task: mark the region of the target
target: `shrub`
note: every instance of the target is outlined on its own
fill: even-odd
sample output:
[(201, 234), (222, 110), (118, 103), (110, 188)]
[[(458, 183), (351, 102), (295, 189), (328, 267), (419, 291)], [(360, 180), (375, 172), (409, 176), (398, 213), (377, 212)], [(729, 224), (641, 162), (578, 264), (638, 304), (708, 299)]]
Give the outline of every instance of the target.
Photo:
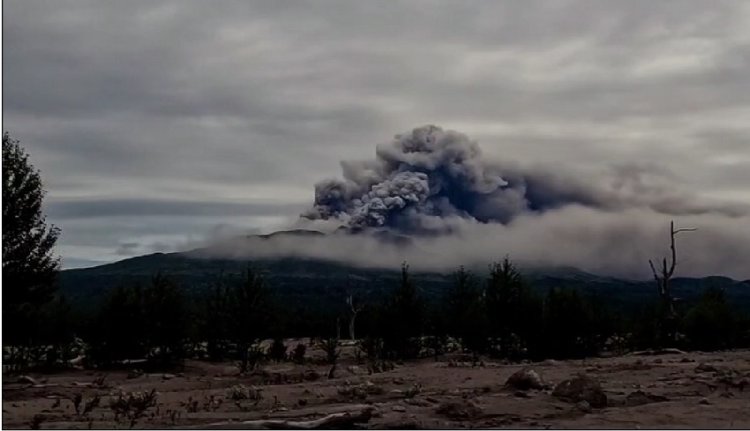
[(287, 355), (286, 353), (287, 349), (282, 339), (278, 338), (275, 338), (272, 343), (268, 350), (268, 357), (276, 362), (282, 361), (286, 359)]
[(338, 338), (327, 338), (318, 343), (318, 347), (326, 353), (326, 359), (329, 364), (335, 365), (340, 354), (340, 350), (338, 346), (339, 342)]
[(136, 424), (139, 419), (143, 417), (149, 408), (156, 406), (158, 395), (155, 389), (149, 391), (139, 392), (132, 392), (126, 393), (121, 391), (114, 397), (110, 399), (110, 409), (115, 413), (115, 421), (119, 421), (123, 418), (128, 419), (130, 429)]
[(305, 344), (299, 343), (298, 343), (293, 351), (292, 355), (292, 359), (294, 363), (299, 364), (303, 364), (305, 361), (305, 357), (307, 348), (306, 348)]

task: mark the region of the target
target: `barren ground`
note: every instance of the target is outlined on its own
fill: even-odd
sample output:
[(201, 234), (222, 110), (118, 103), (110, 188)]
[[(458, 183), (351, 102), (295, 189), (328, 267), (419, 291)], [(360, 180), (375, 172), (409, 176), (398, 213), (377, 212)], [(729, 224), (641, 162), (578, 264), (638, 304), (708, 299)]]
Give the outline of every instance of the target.
[[(312, 353), (311, 364), (295, 365), (290, 363), (270, 364), (251, 375), (239, 376), (234, 365), (188, 361), (182, 373), (148, 373), (139, 375), (125, 371), (103, 372), (76, 370), (58, 374), (30, 375), (33, 380), (21, 384), (17, 376), (3, 376), (3, 428), (29, 428), (34, 421), (42, 428), (129, 428), (129, 423), (122, 419), (116, 422), (109, 403), (113, 393), (156, 389), (158, 396), (157, 406), (149, 409), (135, 424), (135, 428), (238, 428), (249, 427), (241, 421), (265, 419), (304, 421), (335, 413), (374, 408), (372, 417), (362, 428), (472, 428), (485, 427), (542, 428), (750, 428), (750, 384), (750, 351), (648, 355), (630, 355), (618, 357), (522, 364), (507, 364), (487, 360), (477, 366), (448, 357), (440, 361), (425, 360), (397, 365), (393, 370), (370, 374), (366, 364), (358, 365), (347, 347), (333, 379), (326, 378), (330, 367), (322, 363), (319, 350)], [(552, 397), (552, 386), (579, 373), (583, 373), (600, 381), (608, 399), (608, 406), (598, 410)], [(550, 385), (550, 389), (521, 391), (504, 387), (507, 377), (525, 367), (531, 367)], [(77, 394), (82, 394), (83, 404), (98, 394), (102, 397), (100, 405), (87, 414), (76, 415), (71, 399)], [(262, 399), (233, 400), (231, 387), (245, 385), (238, 391), (248, 393), (259, 387)], [(637, 397), (629, 395), (637, 391), (645, 392)]]

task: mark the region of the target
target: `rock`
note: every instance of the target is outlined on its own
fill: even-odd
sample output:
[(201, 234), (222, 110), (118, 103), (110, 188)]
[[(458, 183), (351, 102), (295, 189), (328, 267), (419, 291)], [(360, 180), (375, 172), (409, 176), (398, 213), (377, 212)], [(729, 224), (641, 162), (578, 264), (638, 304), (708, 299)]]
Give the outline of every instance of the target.
[(704, 397), (700, 399), (699, 404), (704, 405), (709, 405), (711, 404), (709, 400), (706, 398)]
[(687, 357), (685, 357), (680, 360), (681, 363), (689, 363), (694, 362), (696, 361), (692, 359)]
[(583, 400), (575, 404), (576, 408), (583, 412), (588, 413), (592, 412), (592, 408), (591, 406), (587, 401)]
[(516, 391), (514, 394), (514, 396), (521, 398), (530, 398), (529, 394), (527, 392), (523, 391)]
[(701, 373), (702, 372), (714, 372), (718, 371), (718, 369), (712, 365), (701, 362), (695, 369), (695, 372)]
[(559, 362), (553, 359), (548, 359), (541, 362), (541, 365), (548, 366), (554, 366), (559, 365)]
[(625, 404), (630, 407), (653, 403), (657, 402), (661, 402), (668, 401), (666, 397), (645, 392), (638, 390), (639, 391), (632, 392), (626, 397)]
[(126, 379), (134, 379), (142, 376), (143, 374), (144, 373), (140, 370), (136, 369), (129, 371), (126, 377)]
[(39, 383), (37, 380), (31, 377), (26, 375), (21, 375), (23, 376), (19, 376), (16, 380), (16, 383), (38, 385)]
[(363, 371), (359, 366), (355, 365), (351, 365), (347, 367), (347, 371), (355, 375), (362, 374), (366, 374), (368, 373), (364, 372)]
[(316, 370), (312, 369), (309, 369), (304, 372), (303, 376), (304, 380), (309, 381), (314, 381), (319, 380), (321, 376)]
[(482, 414), (482, 410), (476, 403), (471, 400), (464, 400), (460, 401), (451, 401), (443, 403), (436, 408), (436, 413), (443, 415), (453, 420), (465, 420), (474, 418), (479, 416)]
[(162, 375), (162, 379), (165, 380), (170, 380), (176, 377), (174, 374), (170, 374), (166, 373)]
[(653, 361), (656, 364), (662, 364), (663, 362), (664, 361), (660, 358), (658, 358)]
[(396, 405), (392, 407), (392, 410), (396, 412), (406, 412), (406, 408), (404, 406), (398, 405)]
[(507, 380), (505, 384), (506, 387), (521, 390), (535, 389), (539, 390), (544, 389), (545, 385), (540, 375), (532, 369), (528, 368), (523, 368), (510, 376)]
[(607, 406), (607, 397), (602, 389), (600, 384), (597, 380), (582, 374), (570, 379), (566, 380), (558, 384), (554, 389), (552, 393), (553, 396), (564, 401), (576, 403), (580, 401), (586, 401), (594, 408), (603, 408)]

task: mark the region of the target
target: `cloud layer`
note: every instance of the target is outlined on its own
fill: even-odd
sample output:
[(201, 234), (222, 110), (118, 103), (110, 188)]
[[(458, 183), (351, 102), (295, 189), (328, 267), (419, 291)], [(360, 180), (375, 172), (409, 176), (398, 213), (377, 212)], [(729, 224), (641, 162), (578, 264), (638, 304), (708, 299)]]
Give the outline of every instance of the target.
[[(155, 249), (175, 249), (209, 235), (217, 225), (243, 231), (284, 227), (312, 202), (312, 184), (337, 172), (339, 160), (371, 160), (374, 143), (386, 143), (390, 134), (427, 123), (462, 132), (480, 144), (485, 158), (513, 163), (520, 172), (564, 172), (585, 187), (621, 172), (631, 199), (641, 199), (639, 181), (653, 194), (637, 211), (672, 212), (675, 208), (654, 208), (653, 203), (688, 205), (686, 213), (709, 217), (695, 202), (717, 209), (720, 202), (750, 203), (750, 80), (750, 7), (743, 2), (645, 1), (420, 2), (356, 3), (344, 1), (292, 4), (274, 1), (162, 1), (12, 0), (4, 2), (4, 126), (27, 147), (45, 182), (50, 219), (63, 229), (59, 249), (65, 260), (113, 260)], [(658, 193), (673, 194), (675, 183), (691, 198), (671, 201)]]

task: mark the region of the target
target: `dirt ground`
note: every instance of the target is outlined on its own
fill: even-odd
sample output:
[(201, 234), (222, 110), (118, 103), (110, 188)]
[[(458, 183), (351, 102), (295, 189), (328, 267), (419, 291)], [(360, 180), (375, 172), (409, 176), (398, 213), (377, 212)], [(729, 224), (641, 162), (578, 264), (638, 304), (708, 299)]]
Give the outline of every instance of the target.
[[(487, 360), (475, 365), (455, 357), (398, 364), (391, 370), (372, 373), (367, 364), (357, 364), (349, 346), (331, 379), (327, 377), (329, 368), (316, 351), (308, 364), (272, 363), (249, 375), (240, 376), (235, 365), (188, 361), (181, 373), (102, 372), (79, 370), (49, 375), (3, 376), (3, 423), (4, 428), (130, 428), (130, 421), (122, 416), (117, 419), (110, 403), (118, 392), (148, 391), (156, 389), (157, 404), (135, 420), (134, 428), (245, 428), (255, 426), (242, 421), (271, 419), (305, 421), (340, 412), (360, 412), (370, 409), (371, 419), (356, 426), (369, 428), (750, 428), (750, 351), (641, 355), (521, 364), (507, 364)], [(607, 406), (603, 408), (557, 399), (552, 390), (556, 384), (582, 373), (599, 381), (607, 399)], [(520, 390), (504, 386), (508, 377), (527, 366), (538, 373), (547, 385), (542, 389)], [(96, 395), (100, 396), (99, 404), (88, 412), (82, 412)], [(74, 399), (78, 393), (81, 398), (79, 413), (74, 410)]]

